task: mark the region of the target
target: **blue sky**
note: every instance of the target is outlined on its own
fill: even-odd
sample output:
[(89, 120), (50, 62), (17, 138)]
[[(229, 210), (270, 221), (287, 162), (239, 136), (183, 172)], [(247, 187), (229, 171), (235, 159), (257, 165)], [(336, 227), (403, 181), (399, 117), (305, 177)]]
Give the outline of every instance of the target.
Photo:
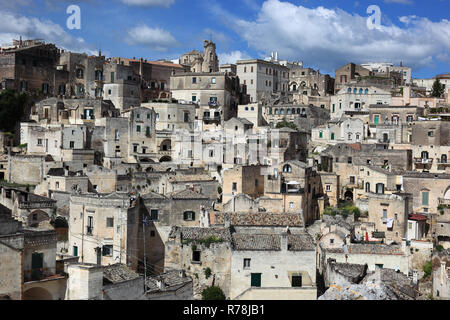
[[(150, 60), (179, 58), (180, 55), (193, 49), (202, 50), (202, 40), (211, 38), (216, 42), (220, 63), (228, 63), (244, 58), (266, 58), (273, 51), (278, 51), (280, 59), (295, 61), (302, 60), (305, 65), (320, 69), (324, 73), (334, 74), (335, 69), (349, 62), (362, 63), (372, 61), (402, 63), (413, 67), (413, 77), (432, 77), (437, 74), (450, 72), (450, 0), (258, 0), (109, 0), (83, 0), (79, 1), (59, 0), (0, 0), (0, 44), (6, 44), (21, 35), (25, 38), (41, 38), (70, 50), (93, 53), (101, 49), (106, 56), (140, 57)], [(81, 30), (69, 30), (66, 26), (67, 14), (66, 9), (72, 3), (81, 7)], [(367, 28), (367, 20), (371, 13), (366, 13), (369, 5), (378, 5), (381, 11), (381, 27), (373, 29)]]

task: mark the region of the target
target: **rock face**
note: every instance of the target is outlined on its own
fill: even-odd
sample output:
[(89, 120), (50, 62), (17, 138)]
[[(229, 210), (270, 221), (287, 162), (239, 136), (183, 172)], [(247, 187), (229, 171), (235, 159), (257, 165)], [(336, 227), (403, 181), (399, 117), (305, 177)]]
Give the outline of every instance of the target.
[(356, 284), (340, 285), (336, 284), (330, 285), (329, 289), (324, 294), (317, 299), (320, 300), (414, 300), (416, 297), (416, 292), (415, 287), (407, 276), (388, 269), (382, 269), (368, 275), (364, 278), (360, 284)]

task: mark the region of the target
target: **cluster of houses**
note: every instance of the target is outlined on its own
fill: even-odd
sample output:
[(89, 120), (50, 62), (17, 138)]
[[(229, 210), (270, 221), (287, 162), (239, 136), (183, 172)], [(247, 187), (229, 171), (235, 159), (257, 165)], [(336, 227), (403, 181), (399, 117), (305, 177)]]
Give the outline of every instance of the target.
[[(450, 299), (450, 111), (450, 88), (445, 84), (450, 75), (441, 75), (430, 81), (412, 79), (411, 68), (383, 63), (349, 64), (336, 70), (335, 79), (300, 63), (279, 60), (277, 51), (268, 59), (239, 60), (236, 64), (219, 65), (215, 43), (205, 40), (203, 51), (192, 50), (177, 61), (113, 58), (68, 52), (41, 41), (20, 39), (0, 51), (0, 89), (28, 93), (31, 101), (25, 119), (17, 125), (15, 136), (0, 131), (0, 275), (0, 299), (63, 300), (186, 300), (201, 299), (205, 289), (217, 285), (230, 300), (405, 299)], [(431, 82), (443, 80), (446, 94), (438, 98), (430, 95)]]

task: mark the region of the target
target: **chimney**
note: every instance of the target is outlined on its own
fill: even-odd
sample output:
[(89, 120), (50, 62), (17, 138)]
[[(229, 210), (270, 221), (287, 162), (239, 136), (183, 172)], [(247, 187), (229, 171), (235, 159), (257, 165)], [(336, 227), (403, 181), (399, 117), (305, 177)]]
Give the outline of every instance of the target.
[(225, 213), (224, 216), (224, 222), (225, 228), (230, 228), (231, 224), (231, 218), (229, 213)]
[(280, 245), (281, 251), (285, 252), (288, 251), (288, 234), (287, 232), (283, 232), (281, 235), (280, 241)]

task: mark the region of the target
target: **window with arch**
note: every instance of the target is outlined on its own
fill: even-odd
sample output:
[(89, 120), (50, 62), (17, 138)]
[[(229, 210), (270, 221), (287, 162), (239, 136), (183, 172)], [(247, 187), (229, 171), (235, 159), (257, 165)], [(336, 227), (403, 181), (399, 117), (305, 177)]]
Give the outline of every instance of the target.
[(292, 114), (295, 114), (295, 108), (292, 108), (291, 112), (292, 110)]
[(290, 115), (293, 113), (291, 112), (292, 110), (288, 108), (287, 110), (287, 114)]
[(277, 108), (274, 110), (274, 114), (277, 115), (279, 114), (279, 110)]
[(370, 184), (368, 181), (365, 186), (365, 192), (370, 192)]
[(361, 88), (360, 87), (359, 94), (363, 94), (363, 89)]
[(368, 94), (369, 92), (369, 90), (367, 89), (365, 89), (365, 94)]
[(297, 108), (297, 114), (300, 114), (300, 108)]
[(280, 114), (283, 115), (285, 114), (285, 110), (284, 109), (280, 109)]
[(290, 173), (292, 172), (292, 168), (289, 164), (285, 164), (287, 165), (284, 165), (283, 170), (284, 173)]
[(354, 94), (358, 93), (357, 92), (357, 88), (354, 88), (353, 91)]
[(351, 93), (352, 89), (350, 88), (348, 88), (348, 93)]
[(379, 194), (384, 194), (385, 191), (385, 187), (383, 183), (378, 183), (376, 186), (376, 193)]
[(441, 157), (441, 163), (446, 164), (447, 162), (447, 155), (443, 154)]

